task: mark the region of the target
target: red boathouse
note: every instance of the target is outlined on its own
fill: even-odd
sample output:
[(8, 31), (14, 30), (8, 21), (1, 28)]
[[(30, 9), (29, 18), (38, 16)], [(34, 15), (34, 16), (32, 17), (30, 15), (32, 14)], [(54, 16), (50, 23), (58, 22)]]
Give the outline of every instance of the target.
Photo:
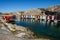
[(2, 17), (6, 22), (13, 21), (14, 21), (15, 17), (14, 16), (16, 15), (9, 14), (6, 14), (2, 15)]

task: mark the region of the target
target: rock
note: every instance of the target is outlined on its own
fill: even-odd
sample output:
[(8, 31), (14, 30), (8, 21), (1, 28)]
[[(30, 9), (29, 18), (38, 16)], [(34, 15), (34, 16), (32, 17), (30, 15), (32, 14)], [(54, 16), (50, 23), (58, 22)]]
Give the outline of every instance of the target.
[(14, 36), (12, 35), (0, 34), (0, 40), (24, 40), (22, 37), (22, 39)]
[(8, 31), (9, 31), (3, 24), (2, 25), (1, 29)]
[(27, 34), (22, 32), (16, 35), (15, 36), (22, 38), (24, 38), (26, 35)]
[(17, 30), (26, 31), (26, 28), (22, 26), (20, 26), (14, 25), (15, 29)]
[(2, 29), (0, 30), (0, 34), (7, 34), (12, 35), (12, 33), (6, 30)]
[[(27, 38), (35, 38), (33, 35), (32, 31), (27, 28), (22, 26), (18, 26), (14, 24), (14, 25), (9, 23), (3, 22), (1, 19), (1, 21), (3, 25), (0, 31), (1, 34), (13, 35), (12, 36), (14, 35), (14, 37)], [(9, 30), (9, 31), (8, 32), (8, 30)], [(14, 30), (14, 31), (13, 32), (13, 30)]]

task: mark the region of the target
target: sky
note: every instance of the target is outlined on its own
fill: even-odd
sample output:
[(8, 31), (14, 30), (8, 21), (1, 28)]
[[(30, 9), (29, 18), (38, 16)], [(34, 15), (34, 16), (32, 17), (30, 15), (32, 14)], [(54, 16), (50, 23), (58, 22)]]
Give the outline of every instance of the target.
[(32, 9), (41, 8), (46, 8), (50, 6), (59, 5), (60, 4), (60, 0), (0, 0), (0, 12), (7, 13), (5, 12), (10, 12), (19, 11)]

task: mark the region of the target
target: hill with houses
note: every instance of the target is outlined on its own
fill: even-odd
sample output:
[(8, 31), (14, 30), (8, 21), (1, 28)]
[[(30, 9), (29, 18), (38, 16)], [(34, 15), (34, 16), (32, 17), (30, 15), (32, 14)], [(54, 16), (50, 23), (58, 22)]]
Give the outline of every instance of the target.
[[(18, 19), (20, 19), (18, 18), (22, 15), (37, 15), (41, 16), (46, 15), (57, 15), (59, 19), (60, 15), (60, 5), (54, 5), (56, 6), (52, 6), (47, 8), (40, 8), (32, 9), (24, 11), (20, 11), (12, 12), (8, 13), (11, 14), (16, 15)], [(9, 14), (7, 13), (2, 13), (5, 14)], [(1, 15), (1, 11), (0, 13)]]

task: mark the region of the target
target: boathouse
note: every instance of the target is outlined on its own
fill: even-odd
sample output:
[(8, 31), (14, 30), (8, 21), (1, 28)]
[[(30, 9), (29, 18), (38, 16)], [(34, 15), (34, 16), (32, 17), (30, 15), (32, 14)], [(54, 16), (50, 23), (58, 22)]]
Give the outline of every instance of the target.
[(39, 19), (40, 19), (40, 15), (22, 15), (22, 18), (29, 18), (27, 19), (31, 18), (35, 18), (36, 20), (36, 18)]
[(57, 12), (45, 11), (41, 14), (43, 15), (38, 14), (34, 13), (36, 14), (30, 13), (28, 13), (21, 15), (21, 19), (22, 17), (24, 19), (25, 17), (25, 19), (28, 18), (40, 19), (42, 19), (46, 21), (47, 20), (53, 21), (58, 20), (59, 20), (60, 16), (59, 17), (60, 14), (57, 14)]
[(2, 17), (6, 22), (14, 21), (16, 18), (16, 16), (11, 14), (3, 14)]
[(46, 11), (45, 13), (47, 16), (46, 15), (46, 20), (54, 21), (57, 20), (57, 12)]

